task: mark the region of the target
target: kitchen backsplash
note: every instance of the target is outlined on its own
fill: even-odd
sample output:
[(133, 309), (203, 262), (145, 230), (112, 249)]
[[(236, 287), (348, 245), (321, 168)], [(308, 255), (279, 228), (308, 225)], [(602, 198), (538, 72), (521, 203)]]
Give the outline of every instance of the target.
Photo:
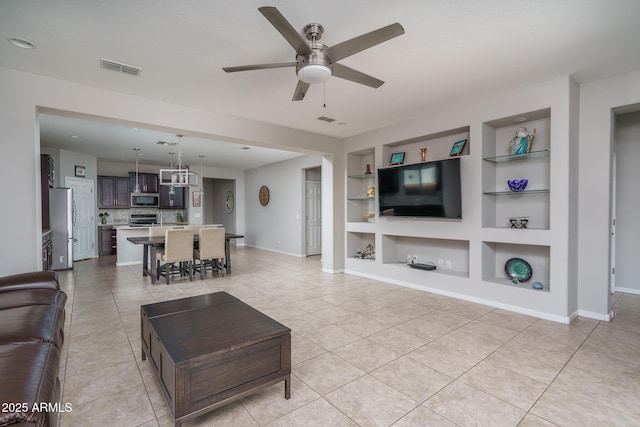
[[(98, 209), (98, 214), (107, 213), (106, 224), (122, 225), (129, 224), (129, 220), (130, 214), (157, 214), (160, 222), (161, 218), (163, 224), (173, 224), (177, 222), (177, 217), (180, 216), (184, 219), (184, 223), (188, 221), (188, 210), (184, 209), (168, 209), (138, 208), (133, 208), (129, 209)], [(102, 224), (100, 219), (98, 216), (97, 224)]]

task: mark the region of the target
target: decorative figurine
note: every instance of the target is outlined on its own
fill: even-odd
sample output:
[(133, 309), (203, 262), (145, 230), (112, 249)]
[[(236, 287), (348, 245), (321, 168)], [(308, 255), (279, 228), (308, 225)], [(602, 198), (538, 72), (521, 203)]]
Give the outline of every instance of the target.
[(536, 129), (534, 128), (530, 134), (527, 131), (526, 127), (519, 127), (516, 131), (516, 135), (509, 143), (511, 150), (511, 155), (520, 155), (528, 153), (531, 151), (532, 145), (536, 135)]
[(372, 172), (370, 168), (370, 164), (367, 164), (366, 167), (365, 175), (369, 175), (373, 173)]
[(367, 191), (367, 197), (370, 198), (374, 198), (375, 196), (375, 186), (370, 186)]
[(426, 154), (427, 148), (421, 148), (421, 160), (422, 162), (426, 162)]

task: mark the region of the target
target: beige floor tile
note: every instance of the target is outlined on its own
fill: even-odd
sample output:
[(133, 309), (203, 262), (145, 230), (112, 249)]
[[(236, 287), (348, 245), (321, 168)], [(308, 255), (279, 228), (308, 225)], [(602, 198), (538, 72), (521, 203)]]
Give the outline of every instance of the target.
[(284, 394), (284, 382), (278, 383), (251, 395), (243, 399), (242, 402), (245, 408), (258, 423), (260, 425), (265, 425), (285, 415), (290, 413), (320, 397), (318, 394), (294, 375), (292, 375), (291, 382), (291, 399), (285, 399)]
[(502, 343), (498, 341), (489, 338), (485, 338), (470, 334), (458, 329), (443, 336), (434, 341), (434, 343), (439, 343), (450, 347), (456, 351), (484, 358), (500, 347)]
[(325, 398), (360, 426), (389, 426), (419, 405), (417, 402), (369, 375), (366, 375), (328, 394)]
[(515, 426), (524, 416), (526, 412), (507, 403), (463, 383), (456, 381), (447, 386), (424, 403), (425, 406), (459, 425), (470, 426)]
[(302, 335), (317, 344), (328, 350), (332, 350), (360, 339), (361, 337), (346, 330), (336, 325), (329, 325), (322, 328), (307, 332)]
[(387, 329), (390, 326), (364, 315), (360, 315), (338, 323), (337, 325), (349, 331), (362, 337), (366, 337)]
[(302, 335), (297, 333), (293, 333), (292, 338), (291, 351), (292, 365), (299, 363), (317, 356), (328, 351), (315, 343), (314, 343)]
[(530, 413), (561, 426), (571, 427), (598, 426), (617, 426), (624, 427), (640, 425), (640, 419), (623, 413), (595, 402), (585, 399), (572, 392), (568, 392), (552, 385), (542, 396), (530, 411)]
[[(518, 426), (640, 425), (636, 407), (640, 381), (640, 296), (618, 293), (612, 296), (616, 316), (611, 323), (579, 318), (567, 325), (350, 275), (322, 273), (318, 256), (302, 259), (245, 247), (233, 247), (234, 275), (175, 281), (170, 285), (152, 286), (148, 277), (143, 278), (139, 266), (114, 267), (115, 256), (77, 262), (74, 270), (58, 272), (61, 286), (68, 294), (65, 341), (61, 357), (62, 399), (73, 404), (73, 413), (62, 414), (61, 426), (92, 425), (173, 426), (167, 403), (148, 361), (141, 362), (139, 305), (224, 290), (278, 319), (292, 329), (293, 399), (283, 399), (283, 383), (184, 423), (188, 426), (256, 426), (343, 425), (449, 426), (454, 425), (518, 425), (518, 415), (535, 401)], [(541, 386), (550, 385), (536, 401)], [(375, 368), (368, 375), (348, 360), (367, 370)]]
[(484, 356), (465, 353), (441, 343), (432, 342), (408, 354), (408, 357), (424, 365), (432, 368), (453, 378), (457, 378), (472, 367), (482, 360)]
[(61, 425), (66, 427), (107, 426), (117, 426), (121, 427), (132, 426), (137, 426), (155, 419), (155, 415), (153, 411), (147, 394), (143, 385), (134, 388), (126, 390), (84, 403), (78, 405), (74, 405), (71, 412), (63, 414), (61, 418)]
[(517, 347), (505, 345), (490, 355), (486, 360), (496, 365), (545, 383), (550, 384), (564, 366), (563, 362), (558, 361), (546, 358), (542, 356), (522, 351)]
[(640, 394), (640, 384), (634, 380), (621, 380), (604, 378), (589, 372), (570, 367), (566, 367), (558, 376), (554, 384), (558, 390), (562, 390), (566, 392), (573, 393), (588, 400), (596, 402), (617, 410), (634, 416), (640, 419), (640, 401), (638, 397)]
[(366, 373), (331, 353), (326, 353), (305, 361), (298, 364), (293, 367), (293, 374), (318, 393), (323, 396), (332, 391), (362, 376)]
[(427, 319), (421, 318), (415, 318), (400, 324), (395, 327), (409, 333), (432, 340), (434, 340), (450, 332), (453, 328), (435, 323)]
[(476, 388), (495, 397), (526, 411), (530, 409), (539, 397), (547, 388), (547, 384), (498, 366), (484, 361), (474, 367), (459, 378), (459, 381)]
[(333, 353), (365, 372), (369, 372), (393, 360), (397, 359), (400, 355), (372, 341), (366, 339), (362, 339), (333, 350)]
[(80, 404), (126, 390), (132, 388), (142, 386), (143, 382), (137, 364), (132, 360), (119, 364), (76, 375), (68, 375), (65, 380), (65, 384), (63, 397), (63, 401), (71, 403), (74, 405)]
[(390, 328), (367, 337), (368, 339), (394, 351), (395, 352), (402, 355), (406, 354), (426, 344), (432, 340), (411, 334), (396, 327), (390, 327)]
[(288, 414), (269, 424), (269, 427), (290, 427), (294, 426), (317, 427), (357, 427), (358, 425), (323, 398), (319, 398), (308, 404)]
[(448, 420), (425, 406), (421, 405), (402, 418), (397, 422), (393, 424), (393, 427), (456, 427), (458, 425)]
[(407, 357), (401, 357), (371, 372), (371, 375), (397, 390), (405, 394), (418, 402), (422, 402), (429, 398), (451, 382), (454, 379)]

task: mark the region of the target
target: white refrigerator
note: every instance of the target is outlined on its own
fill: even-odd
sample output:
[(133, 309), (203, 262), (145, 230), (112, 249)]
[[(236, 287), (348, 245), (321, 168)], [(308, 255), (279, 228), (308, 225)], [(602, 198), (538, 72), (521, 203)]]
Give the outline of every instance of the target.
[(75, 209), (72, 192), (72, 188), (50, 188), (50, 223), (53, 252), (52, 270), (58, 270), (69, 269), (73, 267), (73, 228), (75, 224)]

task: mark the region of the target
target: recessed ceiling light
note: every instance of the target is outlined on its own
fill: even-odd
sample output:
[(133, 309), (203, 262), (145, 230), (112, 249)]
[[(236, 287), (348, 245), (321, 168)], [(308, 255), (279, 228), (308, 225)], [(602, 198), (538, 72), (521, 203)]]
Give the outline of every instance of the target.
[(77, 135), (71, 135), (70, 137), (73, 139), (78, 139), (81, 138)]
[(519, 117), (514, 120), (516, 121), (514, 122), (519, 123), (527, 121), (527, 117)]
[(25, 49), (34, 49), (35, 45), (31, 42), (27, 40), (19, 38), (14, 37), (6, 39), (11, 43), (11, 44), (17, 47)]

